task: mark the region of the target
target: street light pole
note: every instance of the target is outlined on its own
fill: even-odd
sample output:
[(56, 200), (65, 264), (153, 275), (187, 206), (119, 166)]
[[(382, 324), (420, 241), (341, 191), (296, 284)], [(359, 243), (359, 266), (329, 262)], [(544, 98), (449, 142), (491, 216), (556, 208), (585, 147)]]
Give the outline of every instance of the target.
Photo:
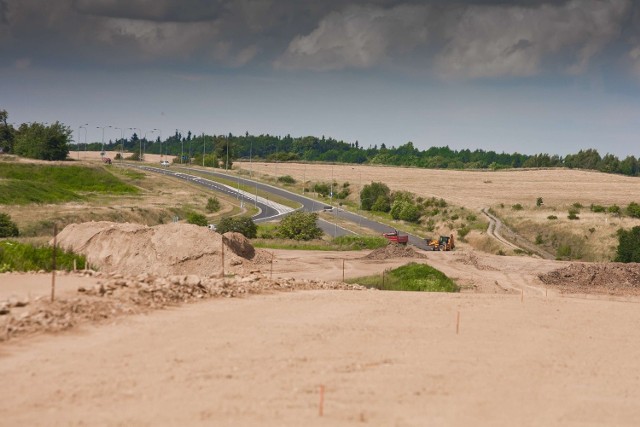
[(184, 142), (183, 135), (182, 135), (184, 131), (181, 130), (176, 128), (176, 133), (180, 135), (181, 149), (181, 156), (180, 161), (181, 165), (183, 163), (184, 151)]
[(124, 156), (124, 129), (119, 127), (114, 127), (114, 129), (118, 129), (121, 130), (121, 141), (120, 139), (121, 147), (121, 154), (120, 152), (121, 158), (121, 163), (123, 162)]
[(106, 126), (97, 126), (96, 128), (100, 129), (101, 127), (102, 131), (102, 143), (101, 152), (100, 154), (102, 158), (104, 155), (104, 132), (106, 127), (112, 128), (111, 127), (113, 126), (109, 125), (104, 125)]
[(78, 161), (80, 158), (80, 129), (83, 128), (85, 129), (85, 133), (86, 131), (86, 126), (89, 124), (83, 124), (85, 125), (81, 125), (78, 127), (77, 138), (78, 136), (77, 147), (77, 153)]
[[(143, 153), (143, 157), (146, 153), (146, 148), (147, 136), (147, 132), (145, 132), (144, 137), (144, 142)], [(153, 130), (148, 131), (148, 133), (154, 133), (159, 130), (157, 128), (151, 129)]]
[(204, 132), (202, 133), (203, 145), (203, 154), (202, 167), (205, 167), (205, 163), (206, 147), (206, 141)]

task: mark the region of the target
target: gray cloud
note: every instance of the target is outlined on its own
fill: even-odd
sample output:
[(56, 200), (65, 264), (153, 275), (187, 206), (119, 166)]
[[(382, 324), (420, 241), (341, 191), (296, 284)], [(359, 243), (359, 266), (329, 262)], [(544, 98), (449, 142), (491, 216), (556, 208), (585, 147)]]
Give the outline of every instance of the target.
[[(548, 69), (574, 73), (584, 72), (608, 44), (619, 39), (631, 6), (631, 0), (506, 1), (490, 0), (431, 0), (353, 0), (349, 2), (338, 0), (308, 1), (292, 0), (83, 0), (0, 0), (0, 66), (29, 63), (33, 66), (84, 67), (173, 67), (204, 71), (232, 67), (275, 67), (281, 69), (325, 71), (349, 69), (403, 69), (466, 78), (534, 75)], [(635, 54), (627, 54), (627, 63), (637, 63)], [(640, 44), (629, 42), (628, 53)]]
[(539, 73), (546, 61), (553, 60), (558, 61), (566, 72), (579, 73), (586, 69), (591, 58), (599, 52), (610, 42), (620, 35), (622, 23), (631, 5), (630, 0), (574, 0), (560, 5), (543, 5), (539, 7), (527, 7), (471, 6), (465, 9), (454, 25), (450, 27), (450, 42), (436, 60), (436, 67), (443, 75), (465, 77), (530, 76)]

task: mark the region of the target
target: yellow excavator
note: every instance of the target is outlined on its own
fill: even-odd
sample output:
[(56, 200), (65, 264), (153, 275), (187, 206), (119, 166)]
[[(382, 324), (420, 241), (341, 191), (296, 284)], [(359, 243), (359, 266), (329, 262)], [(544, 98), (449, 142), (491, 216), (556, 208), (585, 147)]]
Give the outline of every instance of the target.
[(425, 239), (428, 245), (432, 251), (450, 251), (455, 248), (454, 237), (452, 233), (450, 236), (442, 236), (438, 239)]

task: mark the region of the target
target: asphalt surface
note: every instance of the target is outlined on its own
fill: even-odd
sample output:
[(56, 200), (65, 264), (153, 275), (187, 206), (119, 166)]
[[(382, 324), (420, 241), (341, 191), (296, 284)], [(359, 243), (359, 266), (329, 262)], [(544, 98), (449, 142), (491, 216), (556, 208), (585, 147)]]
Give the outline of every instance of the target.
[[(301, 210), (309, 212), (318, 212), (331, 207), (330, 213), (335, 216), (336, 220), (341, 219), (357, 224), (362, 227), (367, 228), (381, 234), (387, 232), (394, 230), (389, 226), (348, 211), (322, 203), (318, 201), (296, 193), (277, 187), (255, 181), (250, 179), (215, 171), (195, 169), (200, 173), (237, 181), (241, 184), (253, 187), (290, 200), (298, 203), (302, 206)], [(324, 232), (333, 237), (348, 234), (355, 234), (347, 230), (341, 228), (334, 223), (319, 219), (318, 224)], [(423, 238), (409, 234), (409, 243), (421, 249), (428, 250), (430, 249)], [(179, 170), (189, 170), (189, 168), (182, 167), (175, 167)]]
[[(318, 219), (318, 226), (327, 234), (333, 237), (356, 234), (337, 225), (337, 221), (341, 219), (357, 224), (361, 227), (367, 228), (381, 234), (395, 230), (389, 226), (354, 213), (335, 207), (287, 190), (235, 175), (208, 170), (174, 165), (170, 167), (159, 167), (127, 164), (129, 166), (170, 176), (197, 184), (214, 191), (224, 193), (243, 200), (247, 203), (252, 204), (259, 208), (260, 212), (251, 218), (257, 223), (274, 220), (284, 216), (293, 211), (283, 206), (238, 190), (193, 174), (193, 172), (234, 181), (240, 184), (288, 199), (301, 205), (300, 210), (307, 212), (318, 212), (322, 211), (329, 212), (336, 218), (336, 222), (332, 222), (322, 219)], [(427, 250), (431, 249), (422, 237), (409, 234), (409, 243), (421, 249)], [(401, 231), (400, 234), (408, 234)]]

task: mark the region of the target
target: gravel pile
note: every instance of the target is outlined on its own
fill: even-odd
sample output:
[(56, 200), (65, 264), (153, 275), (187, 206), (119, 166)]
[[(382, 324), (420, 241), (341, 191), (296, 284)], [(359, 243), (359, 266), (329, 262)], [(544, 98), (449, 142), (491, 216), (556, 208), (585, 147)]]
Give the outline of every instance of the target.
[(427, 257), (426, 256), (417, 252), (411, 247), (404, 245), (400, 245), (391, 243), (382, 248), (374, 250), (362, 259), (383, 260), (397, 258), (419, 258), (423, 259)]
[(280, 279), (272, 280), (257, 272), (242, 276), (221, 278), (192, 275), (181, 275), (161, 276), (145, 273), (134, 276), (125, 276), (115, 273), (99, 273), (87, 272), (100, 278), (99, 284), (88, 288), (82, 287), (78, 288), (77, 296), (51, 302), (48, 297), (33, 301), (0, 302), (0, 341), (7, 340), (13, 337), (41, 332), (53, 332), (69, 329), (79, 324), (100, 321), (126, 314), (135, 314), (205, 299), (243, 297), (244, 295), (297, 290), (366, 290), (364, 287), (337, 282), (325, 282), (314, 280)]
[(634, 263), (625, 264), (621, 263), (587, 264), (575, 263), (563, 268), (538, 276), (543, 283), (557, 287), (562, 293), (589, 293), (627, 296), (640, 295), (640, 264)]

